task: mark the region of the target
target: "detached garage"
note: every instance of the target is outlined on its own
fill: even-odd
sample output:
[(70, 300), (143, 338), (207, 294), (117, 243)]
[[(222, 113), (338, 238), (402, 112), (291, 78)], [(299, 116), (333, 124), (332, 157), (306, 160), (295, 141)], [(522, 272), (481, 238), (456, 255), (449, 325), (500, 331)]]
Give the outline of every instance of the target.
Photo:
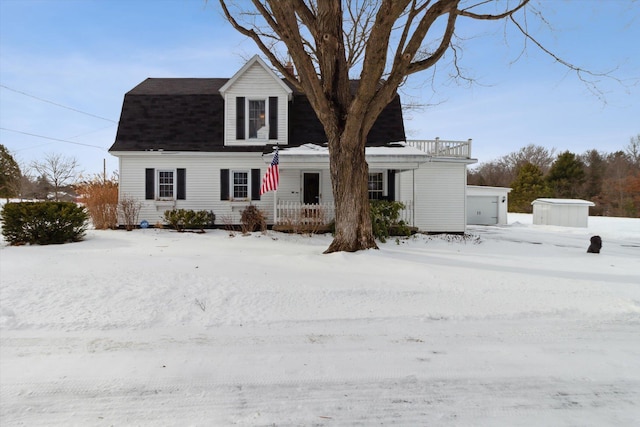
[(588, 227), (588, 222), (589, 206), (595, 206), (594, 202), (578, 199), (558, 199), (544, 198), (542, 199), (537, 199), (532, 202), (533, 208), (533, 224), (540, 225), (553, 225), (571, 227)]
[(467, 222), (468, 225), (507, 225), (507, 206), (508, 194), (512, 188), (483, 186), (477, 186), (467, 185), (467, 192), (466, 200)]

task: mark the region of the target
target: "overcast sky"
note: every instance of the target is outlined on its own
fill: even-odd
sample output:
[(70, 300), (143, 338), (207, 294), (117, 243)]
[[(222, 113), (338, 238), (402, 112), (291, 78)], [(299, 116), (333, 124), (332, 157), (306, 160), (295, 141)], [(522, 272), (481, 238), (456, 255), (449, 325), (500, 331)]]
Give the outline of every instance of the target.
[[(63, 0), (0, 0), (0, 140), (23, 166), (52, 152), (78, 158), (85, 174), (102, 173), (104, 158), (109, 173), (117, 170), (117, 160), (106, 152), (114, 141), (124, 94), (147, 77), (231, 77), (257, 49), (226, 23), (215, 0)], [(600, 97), (568, 70), (530, 44), (522, 56), (523, 41), (510, 30), (505, 31), (504, 23), (458, 24), (462, 54), (459, 62), (467, 77), (475, 79), (471, 86), (448, 79), (450, 68), (443, 62), (434, 73), (428, 72), (412, 76), (400, 91), (404, 102), (424, 106), (406, 113), (405, 124), (408, 139), (473, 139), (473, 157), (485, 163), (531, 143), (579, 154), (594, 148), (607, 153), (625, 149), (631, 137), (640, 134), (640, 2), (631, 0), (542, 0), (538, 2), (553, 30), (533, 24), (530, 30), (552, 51), (573, 64), (597, 72), (609, 72), (621, 81), (599, 77)]]

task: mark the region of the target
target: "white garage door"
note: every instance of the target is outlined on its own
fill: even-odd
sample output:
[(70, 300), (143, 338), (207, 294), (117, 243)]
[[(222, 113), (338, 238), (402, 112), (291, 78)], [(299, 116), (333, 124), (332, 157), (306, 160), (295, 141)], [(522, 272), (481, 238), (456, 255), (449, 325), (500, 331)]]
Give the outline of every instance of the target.
[(498, 224), (498, 196), (467, 196), (467, 223), (470, 225), (494, 225)]

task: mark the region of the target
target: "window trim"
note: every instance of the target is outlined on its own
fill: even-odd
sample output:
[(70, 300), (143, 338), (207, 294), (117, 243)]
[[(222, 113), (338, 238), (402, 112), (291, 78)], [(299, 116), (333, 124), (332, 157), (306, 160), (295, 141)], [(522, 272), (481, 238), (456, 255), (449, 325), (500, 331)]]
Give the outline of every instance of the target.
[[(229, 200), (234, 201), (247, 201), (251, 200), (251, 169), (229, 169)], [(235, 173), (242, 173), (246, 174), (247, 181), (246, 185), (247, 191), (246, 197), (235, 197)]]
[[(369, 200), (383, 200), (387, 197), (388, 193), (387, 188), (387, 177), (383, 170), (370, 170), (368, 173), (368, 184), (367, 184)], [(369, 187), (370, 179), (372, 174), (376, 174), (380, 176), (382, 185), (380, 190), (371, 190)], [(370, 197), (372, 192), (376, 192), (380, 193), (380, 199), (373, 199)]]
[[(155, 188), (156, 194), (156, 200), (164, 201), (176, 200), (177, 180), (177, 173), (176, 169), (161, 168), (163, 169), (157, 169), (155, 174), (156, 178), (156, 184)], [(161, 186), (166, 184), (161, 183), (161, 179), (160, 177), (161, 173), (171, 173), (171, 196), (167, 197), (161, 197)]]
[[(267, 141), (269, 138), (269, 102), (268, 98), (246, 97), (245, 100), (245, 130), (246, 140), (257, 141)], [(251, 136), (251, 109), (250, 107), (252, 102), (262, 102), (264, 109), (263, 127), (259, 129), (256, 129), (256, 136), (254, 137)], [(259, 130), (266, 129), (266, 138), (259, 138)]]
[[(246, 145), (266, 145), (271, 143), (284, 144), (286, 141), (279, 137), (281, 133), (279, 127), (282, 119), (280, 117), (280, 96), (275, 95), (273, 96), (236, 96), (234, 112), (228, 111), (231, 114), (235, 114), (235, 133), (230, 133), (234, 138), (225, 138), (225, 145), (229, 146)], [(264, 104), (264, 109), (265, 113), (264, 124), (262, 128), (261, 137), (249, 137), (250, 125), (249, 115), (250, 111), (249, 105), (254, 101), (258, 101)], [(227, 127), (233, 123), (225, 121)], [(225, 120), (232, 120), (228, 118)], [(230, 128), (229, 130), (234, 131)]]

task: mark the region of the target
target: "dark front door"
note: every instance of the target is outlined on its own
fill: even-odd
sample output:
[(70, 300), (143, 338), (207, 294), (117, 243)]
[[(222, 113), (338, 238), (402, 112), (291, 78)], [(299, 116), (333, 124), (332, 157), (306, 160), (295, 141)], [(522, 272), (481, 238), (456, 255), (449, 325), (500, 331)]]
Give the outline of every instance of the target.
[(320, 202), (320, 172), (303, 172), (303, 203), (308, 204), (315, 204)]

